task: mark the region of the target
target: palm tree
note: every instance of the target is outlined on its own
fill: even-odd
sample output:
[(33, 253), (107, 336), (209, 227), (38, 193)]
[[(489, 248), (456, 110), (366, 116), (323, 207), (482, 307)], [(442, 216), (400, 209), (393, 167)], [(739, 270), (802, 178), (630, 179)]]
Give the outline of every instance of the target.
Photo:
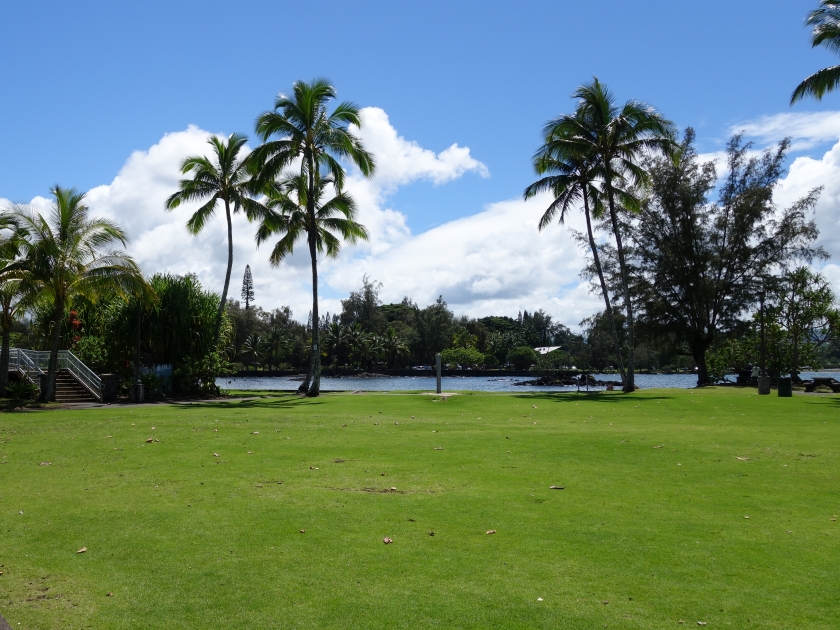
[(258, 366), (260, 357), (264, 346), (264, 342), (261, 336), (256, 332), (252, 332), (246, 339), (243, 345), (242, 353), (246, 359), (250, 356), (250, 361), (245, 364), (249, 364), (253, 367)]
[(325, 331), (325, 348), (329, 354), (334, 357), (333, 362), (334, 367), (338, 366), (342, 350), (346, 347), (348, 339), (348, 328), (339, 322), (334, 322), (329, 325)]
[(382, 340), (377, 334), (364, 332), (357, 323), (351, 331), (351, 353), (360, 368), (367, 366), (369, 369), (373, 369), (377, 360), (384, 354), (385, 348)]
[(478, 337), (465, 329), (461, 329), (453, 335), (452, 346), (460, 348), (473, 348), (477, 346), (478, 342)]
[(354, 365), (361, 368), (361, 358), (364, 353), (364, 348), (367, 341), (367, 334), (359, 323), (354, 323), (349, 329), (346, 334), (347, 344), (349, 348), (350, 357)]
[[(319, 349), (318, 286), (318, 253), (325, 253), (330, 258), (336, 258), (341, 247), (341, 239), (354, 243), (368, 238), (367, 229), (355, 220), (356, 203), (350, 195), (339, 190), (330, 176), (319, 179), (314, 190), (315, 199), (310, 199), (306, 173), (300, 173), (275, 183), (269, 193), (268, 206), (270, 210), (263, 218), (257, 231), (257, 246), (274, 234), (282, 235), (270, 253), (269, 262), (276, 267), (287, 256), (294, 252), (295, 243), (304, 236), (309, 244), (312, 264), (312, 349), (309, 373), (298, 391), (304, 392), (309, 396), (317, 396), (321, 389), (321, 353)], [(325, 187), (335, 193), (333, 197), (326, 199)], [(314, 208), (311, 215), (308, 207)]]
[(628, 330), (628, 352), (624, 392), (635, 391), (634, 372), (634, 322), (629, 280), (616, 201), (620, 201), (625, 208), (632, 211), (638, 202), (623, 192), (627, 186), (642, 187), (648, 182), (648, 174), (639, 162), (648, 154), (658, 151), (670, 152), (675, 146), (673, 124), (651, 107), (638, 101), (630, 100), (619, 108), (612, 94), (596, 77), (592, 82), (581, 86), (574, 92), (573, 97), (578, 99), (576, 114), (567, 120), (570, 126), (567, 136), (558, 139), (569, 153), (585, 156), (602, 171), (600, 185), (602, 195), (606, 198), (610, 221), (616, 244)]
[[(821, 0), (818, 8), (810, 12), (806, 20), (806, 25), (812, 27), (811, 47), (822, 45), (833, 52), (840, 53), (840, 0)], [(834, 91), (840, 83), (840, 64), (822, 69), (808, 77), (799, 84), (792, 94), (790, 101), (792, 105), (808, 96), (813, 96), (819, 101), (825, 93)]]
[(525, 343), (522, 335), (520, 331), (515, 331), (502, 332), (494, 331), (487, 335), (485, 346), (487, 353), (492, 354), (503, 364), (506, 359), (507, 354), (512, 348)]
[(300, 160), (300, 181), (294, 185), (296, 200), (303, 205), (292, 214), (304, 211), (306, 215), (305, 228), (311, 261), (313, 290), (312, 331), (312, 350), (306, 379), (298, 390), (317, 397), (320, 386), (319, 320), (317, 290), (317, 253), (325, 247), (329, 256), (338, 251), (336, 239), (333, 247), (315, 226), (319, 223), (317, 203), (322, 199), (325, 183), (328, 179), (337, 192), (329, 214), (344, 213), (347, 219), (332, 218), (328, 220), (348, 222), (330, 227), (328, 223), (322, 223), (327, 230), (334, 229), (350, 240), (367, 237), (364, 228), (351, 220), (355, 205), (347, 205), (344, 187), (345, 173), (339, 159), (345, 159), (356, 165), (364, 176), (371, 177), (375, 169), (374, 157), (363, 147), (361, 140), (350, 130), (350, 126), (362, 127), (358, 106), (349, 102), (341, 103), (329, 114), (326, 105), (336, 97), (336, 89), (323, 79), (316, 79), (312, 83), (296, 82), (293, 87), (293, 97), (280, 95), (276, 98), (274, 110), (263, 114), (257, 119), (256, 130), (264, 143), (251, 154), (262, 185), (268, 186), (296, 161)]
[(389, 327), (384, 335), (381, 339), (381, 343), (385, 355), (388, 358), (389, 366), (394, 367), (398, 358), (409, 354), (409, 348), (404, 339), (395, 331), (393, 327)]
[(2, 347), (0, 351), (0, 396), (5, 396), (8, 379), (10, 352), (10, 330), (20, 314), (30, 305), (37, 293), (19, 279), (24, 266), (21, 256), (22, 234), (12, 213), (14, 209), (10, 212), (6, 212), (0, 215), (0, 230), (8, 233), (0, 237), (0, 328), (2, 328)]
[(0, 397), (5, 396), (6, 388), (8, 383), (10, 352), (10, 334), (12, 326), (26, 308), (27, 302), (25, 298), (33, 294), (26, 291), (20, 280), (12, 279), (3, 279), (0, 291), (0, 328), (2, 328), (2, 349), (0, 349)]
[[(320, 252), (332, 258), (337, 257), (341, 246), (341, 238), (353, 244), (361, 239), (366, 241), (368, 234), (366, 228), (355, 221), (356, 204), (347, 193), (340, 190), (331, 176), (317, 179), (315, 188), (310, 188), (307, 175), (301, 172), (276, 182), (268, 191), (268, 212), (264, 215), (257, 232), (257, 245), (274, 235), (280, 235), (280, 239), (274, 245), (269, 259), (272, 266), (278, 266), (286, 256), (293, 254), (295, 243), (304, 236), (308, 241), (311, 259), (313, 291), (312, 336), (310, 372), (299, 390), (312, 397), (319, 396), (321, 365), (319, 343), (318, 290), (317, 257)], [(335, 195), (325, 200), (327, 188)], [(310, 190), (315, 195), (314, 200), (310, 195)]]
[(64, 312), (75, 296), (83, 296), (95, 302), (101, 296), (117, 294), (133, 294), (152, 299), (154, 294), (133, 259), (121, 250), (105, 249), (117, 244), (125, 245), (127, 241), (126, 233), (115, 223), (106, 219), (89, 217), (88, 209), (84, 204), (85, 194), (74, 189), (55, 186), (51, 192), (54, 197), (48, 220), (30, 208), (17, 207), (13, 215), (25, 237), (21, 244), (21, 251), (25, 258), (25, 267), (19, 274), (20, 281), (37, 289), (43, 298), (51, 301), (53, 306), (50, 356), (46, 383), (41, 392), (41, 400), (46, 401), (54, 400), (58, 353)]
[(379, 360), (385, 355), (385, 349), (382, 337), (374, 333), (367, 336), (366, 342), (364, 346), (364, 356), (373, 370), (376, 368)]
[(180, 189), (168, 198), (165, 207), (170, 211), (187, 202), (204, 202), (187, 222), (187, 230), (194, 235), (199, 234), (214, 215), (219, 201), (223, 202), (227, 224), (228, 259), (224, 285), (217, 313), (215, 335), (217, 342), (221, 331), (222, 317), (227, 299), (233, 260), (232, 214), (243, 210), (250, 221), (264, 213), (264, 207), (251, 197), (253, 182), (245, 159), (239, 157), (248, 139), (243, 135), (231, 134), (226, 141), (214, 136), (207, 141), (213, 149), (214, 159), (203, 156), (189, 156), (182, 162), (181, 171), (184, 175), (192, 174), (192, 179), (182, 179), (179, 184)]
[(582, 202), (589, 244), (605, 304), (606, 314), (611, 324), (613, 340), (622, 381), (627, 380), (611, 302), (592, 228), (591, 218), (601, 219), (604, 210), (601, 194), (597, 184), (602, 179), (603, 171), (593, 157), (576, 152), (574, 136), (586, 122), (574, 120), (575, 115), (563, 115), (548, 122), (544, 128), (544, 143), (535, 154), (533, 159), (535, 172), (542, 177), (525, 189), (524, 198), (529, 199), (543, 192), (550, 192), (554, 198), (539, 221), (539, 231), (549, 226), (555, 217), (563, 224), (567, 211)]
[(269, 370), (272, 364), (277, 368), (280, 364), (280, 355), (291, 349), (292, 343), (287, 333), (281, 325), (275, 324), (265, 338), (264, 345), (268, 352)]

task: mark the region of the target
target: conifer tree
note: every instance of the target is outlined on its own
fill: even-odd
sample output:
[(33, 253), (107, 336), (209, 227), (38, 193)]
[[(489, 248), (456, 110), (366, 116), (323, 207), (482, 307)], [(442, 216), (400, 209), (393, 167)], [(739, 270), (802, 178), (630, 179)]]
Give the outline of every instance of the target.
[(254, 291), (252, 276), (250, 265), (246, 265), (241, 292), (241, 297), (245, 303), (245, 309), (248, 310), (250, 303), (254, 301), (255, 296)]

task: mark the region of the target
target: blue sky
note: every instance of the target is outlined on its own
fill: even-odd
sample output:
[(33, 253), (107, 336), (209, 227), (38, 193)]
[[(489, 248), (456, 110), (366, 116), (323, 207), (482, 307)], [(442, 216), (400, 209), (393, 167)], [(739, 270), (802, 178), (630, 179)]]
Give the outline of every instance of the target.
[[(702, 150), (716, 149), (729, 126), (756, 116), (786, 110), (790, 90), (808, 73), (831, 62), (828, 52), (811, 50), (803, 20), (815, 0), (708, 0), (702, 3), (664, 1), (544, 2), (424, 2), (391, 2), (91, 2), (6, 2), (0, 80), (6, 94), (0, 106), (0, 128), (6, 149), (0, 156), (0, 196), (22, 200), (46, 193), (54, 181), (87, 189), (110, 180), (132, 151), (149, 147), (164, 134), (194, 124), (209, 131), (253, 133), (253, 119), (295, 80), (325, 75), (338, 87), (341, 97), (384, 109), (402, 134), (437, 152), (458, 141), (489, 167), (491, 178), (467, 177), (445, 188), (416, 184), (401, 190), (395, 200), (416, 230), (480, 209), (485, 203), (519, 194), (531, 176), (529, 158), (538, 143), (540, 125), (552, 115), (571, 109), (570, 92), (579, 84), (596, 74), (621, 98), (638, 98), (652, 103), (680, 126), (695, 126)], [(831, 97), (822, 104), (810, 101), (796, 109), (819, 110), (837, 106)]]
[[(650, 102), (680, 127), (695, 126), (701, 151), (719, 151), (732, 127), (784, 112), (828, 112), (839, 109), (840, 95), (788, 108), (789, 94), (802, 77), (836, 61), (827, 51), (811, 49), (803, 19), (817, 0), (707, 0), (701, 3), (649, 0), (474, 2), (226, 2), (35, 2), (4, 3), (0, 71), (0, 129), (6, 149), (0, 154), (0, 197), (23, 202), (47, 193), (53, 183), (87, 189), (111, 183), (133, 151), (147, 151), (167, 133), (183, 132), (190, 124), (212, 133), (253, 132), (253, 120), (296, 80), (325, 76), (338, 87), (340, 98), (383, 110), (400, 136), (438, 154), (456, 142), (485, 166), (489, 176), (474, 167), (438, 186), (419, 176), (390, 190), (386, 206), (398, 210), (412, 235), (480, 212), (495, 203), (518, 198), (532, 176), (529, 158), (538, 145), (540, 128), (547, 119), (573, 108), (569, 95), (576, 86), (597, 74), (620, 99), (635, 98)], [(810, 143), (805, 153), (818, 157), (838, 140), (830, 134)]]

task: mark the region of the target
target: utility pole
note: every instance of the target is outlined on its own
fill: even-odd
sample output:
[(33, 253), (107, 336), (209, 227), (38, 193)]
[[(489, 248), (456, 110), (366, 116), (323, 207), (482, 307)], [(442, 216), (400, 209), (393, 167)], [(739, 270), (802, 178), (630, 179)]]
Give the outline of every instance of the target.
[(441, 354), (437, 353), (435, 356), (436, 362), (436, 393), (439, 394), (441, 393)]
[(758, 395), (770, 395), (770, 379), (767, 375), (766, 368), (766, 348), (765, 325), (765, 309), (764, 305), (766, 294), (766, 280), (764, 276), (761, 278), (762, 284), (759, 294), (760, 308), (760, 375), (758, 379)]
[(760, 376), (764, 377), (767, 376), (766, 369), (766, 348), (765, 325), (765, 312), (764, 308), (765, 292), (764, 287), (762, 283), (762, 289), (759, 295), (760, 303)]
[(133, 403), (142, 403), (144, 400), (144, 387), (141, 378), (140, 364), (141, 356), (141, 330), (142, 304), (138, 296), (137, 327), (137, 339), (134, 372), (134, 377), (135, 381), (132, 387), (130, 399)]

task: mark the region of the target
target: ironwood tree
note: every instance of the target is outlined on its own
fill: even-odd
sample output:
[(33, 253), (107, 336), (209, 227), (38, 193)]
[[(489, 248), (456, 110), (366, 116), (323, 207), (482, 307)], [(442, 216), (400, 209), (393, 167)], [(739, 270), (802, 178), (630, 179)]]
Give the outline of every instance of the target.
[(669, 158), (652, 159), (649, 167), (650, 183), (646, 200), (638, 214), (628, 218), (627, 229), (631, 244), (628, 248), (628, 262), (633, 280), (633, 297), (642, 320), (682, 339), (690, 349), (698, 369), (698, 386), (710, 383), (705, 355), (719, 333), (735, 326), (744, 312), (756, 302), (760, 278), (790, 267), (797, 261), (807, 262), (825, 255), (822, 249), (813, 245), (819, 231), (810, 216), (821, 189), (815, 189), (789, 207), (781, 210), (773, 203), (773, 190), (784, 172), (784, 162), (789, 143), (785, 141), (756, 157), (751, 155), (752, 146), (736, 134), (727, 144), (727, 174), (719, 183), (714, 163), (701, 163), (694, 148), (694, 131), (688, 128), (677, 154)]

